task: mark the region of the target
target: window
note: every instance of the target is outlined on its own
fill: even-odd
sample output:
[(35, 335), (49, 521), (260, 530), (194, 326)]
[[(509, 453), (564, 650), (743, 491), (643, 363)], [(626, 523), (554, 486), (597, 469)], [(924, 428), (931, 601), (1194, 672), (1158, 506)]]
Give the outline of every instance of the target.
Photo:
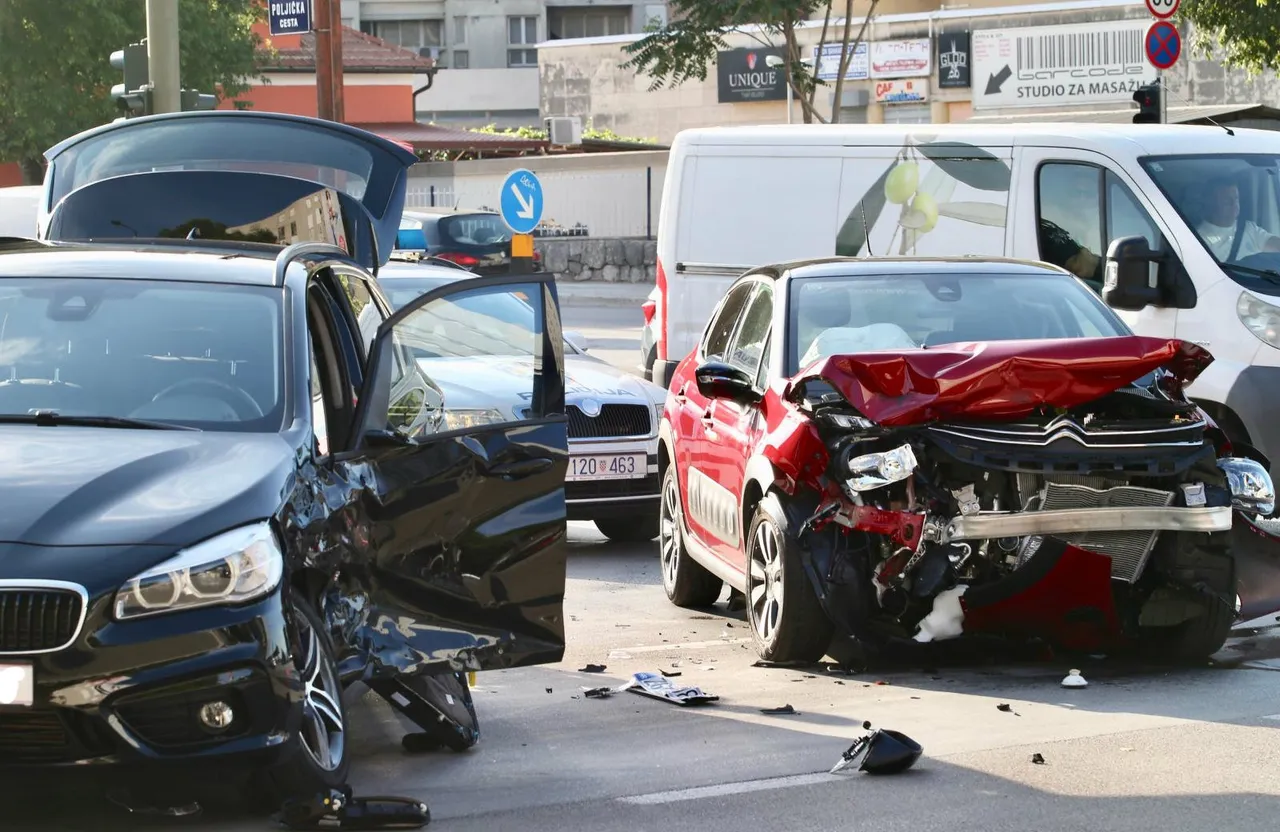
[(1157, 226), (1130, 190), (1116, 174), (1096, 165), (1073, 162), (1056, 162), (1043, 165), (1039, 170), (1037, 204), (1041, 259), (1065, 268), (1085, 280), (1097, 290), (1101, 290), (1106, 251), (1111, 241), (1123, 236), (1145, 236), (1153, 249), (1158, 250), (1164, 243)]
[(469, 51), (455, 49), (452, 54), (453, 68), (460, 69), (465, 69), (469, 68)]
[(444, 45), (444, 19), (421, 19), (419, 20), (371, 21), (363, 25), (366, 32), (392, 44), (416, 51), (428, 50), (433, 47), (438, 49)]
[(316, 446), (316, 454), (322, 457), (328, 455), (329, 451), (327, 420), (325, 410), (325, 398), (322, 384), (321, 373), (316, 354), (315, 343), (311, 340), (310, 357), (310, 384), (312, 423)]
[(359, 333), (364, 342), (364, 350), (367, 358), (377, 333), (377, 329), (385, 319), (364, 282), (361, 278), (345, 274), (339, 274), (336, 279), (343, 290), (359, 328)]
[(538, 41), (537, 31), (538, 18), (534, 16), (513, 16), (508, 18), (508, 42), (510, 47), (522, 46), (527, 48), (508, 48), (508, 67), (537, 67), (537, 48), (532, 48)]
[(702, 350), (705, 359), (716, 359), (723, 360), (736, 325), (755, 284), (751, 282), (746, 282), (734, 287), (726, 296), (718, 313), (709, 326), (703, 339)]
[(468, 18), (464, 15), (458, 15), (454, 17), (454, 36), (453, 43), (459, 45), (467, 43), (467, 28)]
[(548, 26), (551, 38), (580, 38), (627, 34), (631, 32), (631, 7), (615, 8), (548, 10)]
[(735, 338), (729, 357), (729, 363), (755, 376), (757, 372), (771, 324), (773, 308), (771, 287), (764, 284), (757, 284), (757, 290)]

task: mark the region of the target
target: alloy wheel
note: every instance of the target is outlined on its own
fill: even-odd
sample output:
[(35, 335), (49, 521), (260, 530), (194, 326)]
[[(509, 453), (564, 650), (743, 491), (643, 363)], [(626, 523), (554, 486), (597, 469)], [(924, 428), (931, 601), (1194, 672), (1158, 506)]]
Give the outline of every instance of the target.
[(768, 643), (773, 639), (780, 623), (783, 610), (783, 581), (782, 560), (777, 532), (772, 523), (766, 521), (758, 524), (752, 541), (749, 566), (750, 572), (749, 603), (756, 634), (762, 642)]
[(677, 476), (673, 473), (667, 480), (661, 500), (659, 532), (660, 561), (664, 586), (669, 593), (675, 586), (682, 546), (680, 504)]
[(299, 736), (308, 754), (321, 769), (327, 772), (336, 771), (341, 764), (345, 753), (345, 723), (340, 702), (342, 692), (332, 660), (323, 648), (318, 633), (308, 619), (300, 613), (296, 613), (301, 643), (295, 661), (304, 682), (303, 719)]

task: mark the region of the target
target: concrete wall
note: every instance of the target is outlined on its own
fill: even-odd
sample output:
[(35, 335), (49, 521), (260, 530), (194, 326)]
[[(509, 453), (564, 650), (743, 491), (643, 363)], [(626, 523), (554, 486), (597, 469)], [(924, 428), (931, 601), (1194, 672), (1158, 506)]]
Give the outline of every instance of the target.
[[(545, 204), (543, 219), (544, 226), (572, 227), (585, 224), (592, 237), (643, 237), (656, 232), (667, 158), (667, 151), (643, 151), (520, 158), (518, 165), (534, 171), (542, 182)], [(456, 205), (461, 208), (497, 210), (502, 182), (517, 163), (509, 158), (477, 161), (420, 163), (412, 168), (406, 201), (408, 208)]]

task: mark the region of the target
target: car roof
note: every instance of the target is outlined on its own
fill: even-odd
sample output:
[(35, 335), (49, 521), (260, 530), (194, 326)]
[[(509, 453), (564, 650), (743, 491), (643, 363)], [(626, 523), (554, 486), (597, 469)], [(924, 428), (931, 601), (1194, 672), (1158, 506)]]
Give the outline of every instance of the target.
[[(211, 242), (199, 245), (193, 241), (175, 240), (173, 248), (161, 243), (62, 243), (10, 239), (0, 240), (0, 277), (70, 277), (116, 279), (157, 279), (169, 282), (194, 282), (270, 286), (274, 285), (276, 257), (284, 250), (278, 245), (246, 243), (219, 244)], [(301, 259), (291, 264), (291, 268), (304, 269)]]
[(927, 257), (918, 256), (848, 257), (835, 256), (794, 260), (757, 267), (742, 276), (758, 275), (773, 279), (790, 278), (813, 278), (845, 276), (919, 273), (972, 274), (1018, 274), (1071, 275), (1068, 271), (1052, 264), (1030, 260), (992, 256), (963, 255)]

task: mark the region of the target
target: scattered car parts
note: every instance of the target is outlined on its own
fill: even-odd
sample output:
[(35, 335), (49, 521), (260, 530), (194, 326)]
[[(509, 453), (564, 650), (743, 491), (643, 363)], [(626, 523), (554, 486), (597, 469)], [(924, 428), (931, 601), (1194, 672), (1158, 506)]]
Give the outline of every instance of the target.
[(871, 729), (871, 722), (864, 722), (863, 726), (868, 733), (854, 741), (829, 772), (836, 775), (854, 768), (865, 773), (876, 775), (884, 775), (901, 773), (912, 767), (924, 752), (921, 745), (903, 733), (889, 729)]

